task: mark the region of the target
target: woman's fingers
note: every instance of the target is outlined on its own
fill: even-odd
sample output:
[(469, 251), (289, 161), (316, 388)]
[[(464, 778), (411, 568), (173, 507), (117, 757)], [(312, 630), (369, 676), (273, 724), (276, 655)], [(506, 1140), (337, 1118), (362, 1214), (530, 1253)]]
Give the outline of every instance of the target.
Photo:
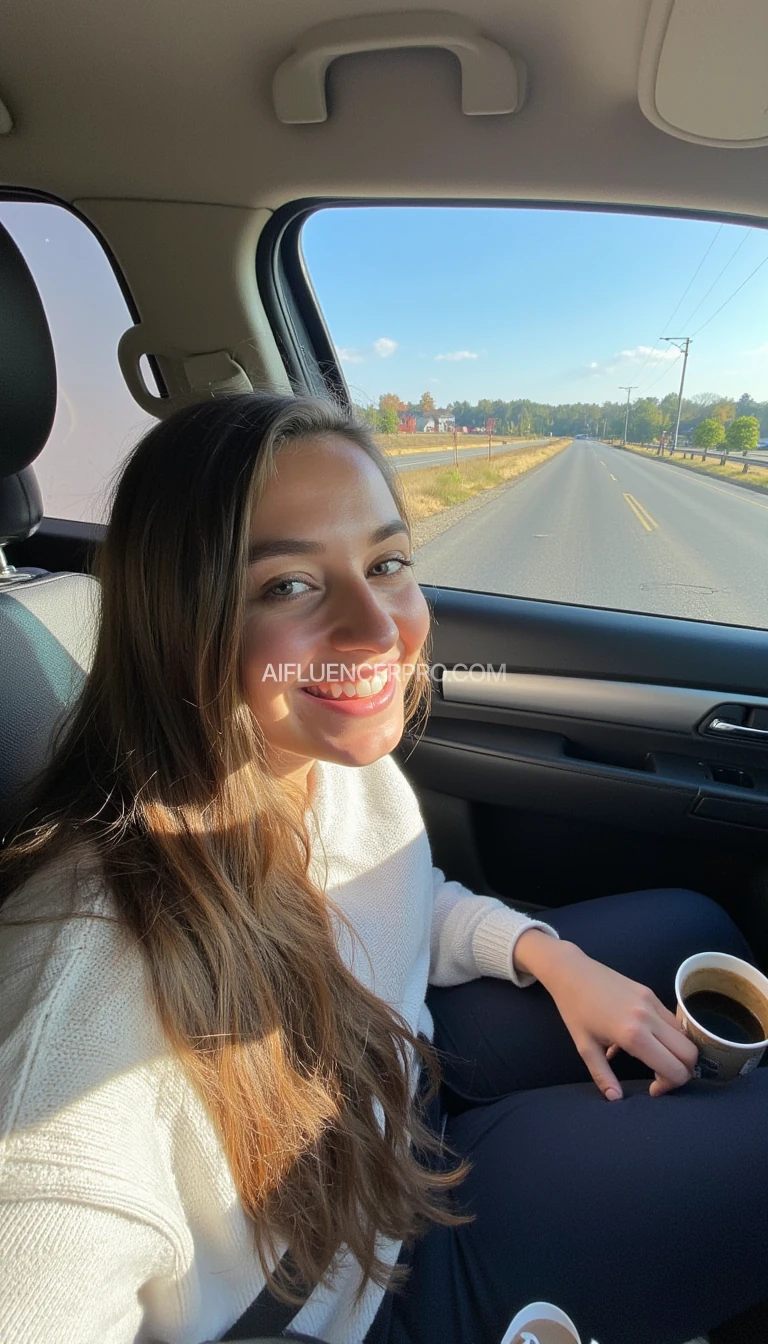
[(656, 1074), (656, 1080), (651, 1086), (651, 1095), (657, 1096), (674, 1088), (682, 1086), (690, 1080), (698, 1057), (697, 1049), (678, 1027), (669, 1025), (655, 1014), (645, 1025), (637, 1024), (631, 1029), (623, 1046), (626, 1051), (649, 1067)]
[(621, 1085), (610, 1067), (608, 1063), (606, 1049), (593, 1039), (585, 1045), (579, 1048), (579, 1052), (596, 1085), (608, 1101), (616, 1101), (621, 1099), (623, 1095)]
[(668, 1010), (665, 1005), (656, 999), (655, 1007), (660, 1018), (668, 1025), (680, 1031), (680, 1025), (674, 1013)]
[(671, 1025), (664, 1021), (659, 1024), (655, 1030), (656, 1038), (684, 1065), (690, 1077), (695, 1067), (698, 1059), (698, 1050), (696, 1046), (680, 1028), (676, 1021)]
[[(695, 1068), (698, 1056), (697, 1048), (681, 1030), (676, 1018), (660, 1004), (658, 1016), (649, 1026), (643, 1040), (642, 1035), (633, 1041), (631, 1049), (627, 1047), (629, 1053), (654, 1069), (655, 1079), (650, 1088), (650, 1095), (656, 1097), (681, 1086), (689, 1081)], [(605, 1052), (605, 1060), (608, 1064), (623, 1048), (614, 1041)], [(602, 1091), (606, 1089), (590, 1069)]]

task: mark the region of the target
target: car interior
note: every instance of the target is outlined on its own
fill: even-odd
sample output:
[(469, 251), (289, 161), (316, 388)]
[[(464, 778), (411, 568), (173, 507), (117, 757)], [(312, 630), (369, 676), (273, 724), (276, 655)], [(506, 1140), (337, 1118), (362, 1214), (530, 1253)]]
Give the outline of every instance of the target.
[[(451, 0), (450, 8), (381, 10), (371, 0), (231, 1), (226, 7), (137, 0), (132, 5), (29, 2), (5, 8), (0, 81), (0, 837), (49, 749), (53, 732), (87, 672), (98, 606), (98, 585), (89, 573), (104, 530), (104, 515), (63, 506), (93, 448), (75, 416), (57, 439), (67, 330), (90, 325), (89, 293), (55, 297), (65, 324), (53, 331), (50, 300), (24, 245), (19, 211), (63, 212), (98, 254), (115, 293), (121, 329), (99, 347), (137, 424), (208, 396), (271, 386), (351, 399), (348, 375), (304, 261), (301, 230), (326, 208), (562, 209), (734, 222), (763, 231), (768, 217), (768, 143), (764, 82), (768, 11), (748, 0), (570, 0)], [(596, 605), (588, 593), (567, 603), (514, 592), (483, 591), (432, 575), (424, 590), (434, 615), (431, 660), (439, 669), (427, 722), (403, 741), (398, 754), (422, 804), (436, 864), (471, 888), (532, 911), (645, 887), (689, 887), (711, 896), (731, 913), (768, 970), (768, 630), (745, 624)], [(100, 365), (82, 368), (83, 396), (97, 395)], [(765, 585), (765, 570), (742, 574), (745, 590)], [(504, 670), (499, 676), (461, 674), (468, 664)], [(118, 448), (99, 475), (103, 485), (122, 457)], [(55, 476), (62, 488), (46, 503), (46, 481)], [(711, 1339), (751, 1339), (746, 1328)]]

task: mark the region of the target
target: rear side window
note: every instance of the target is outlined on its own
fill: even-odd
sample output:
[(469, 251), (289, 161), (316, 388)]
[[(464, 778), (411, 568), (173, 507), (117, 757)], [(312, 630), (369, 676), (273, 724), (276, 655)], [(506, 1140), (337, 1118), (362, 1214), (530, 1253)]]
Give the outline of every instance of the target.
[(22, 252), (36, 282), (47, 315), (54, 346), (58, 379), (58, 397), (55, 421), (49, 441), (34, 466), (43, 493), (46, 516), (83, 521), (105, 522), (109, 491), (118, 464), (153, 421), (131, 398), (120, 373), (116, 354), (118, 339), (134, 323), (110, 263), (93, 233), (76, 215), (51, 203), (0, 201), (0, 219)]
[(308, 215), (300, 235), (304, 262), (353, 400), (401, 472), (415, 526), (418, 579), (431, 584), (577, 604), (768, 628), (768, 391), (768, 234), (763, 228), (718, 221), (576, 209), (452, 207), (328, 206)]

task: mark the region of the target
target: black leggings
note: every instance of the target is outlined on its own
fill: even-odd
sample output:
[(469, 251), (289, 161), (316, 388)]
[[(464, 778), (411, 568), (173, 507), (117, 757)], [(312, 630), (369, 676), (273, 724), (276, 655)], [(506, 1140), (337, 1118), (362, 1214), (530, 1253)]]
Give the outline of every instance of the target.
[[(624, 1084), (625, 1100), (608, 1104), (592, 1082), (548, 994), (539, 984), (522, 991), (504, 981), (484, 979), (449, 989), (430, 989), (428, 997), (444, 1068), (443, 1117), (447, 1142), (472, 1162), (471, 1173), (456, 1193), (457, 1205), (475, 1214), (475, 1221), (456, 1229), (433, 1227), (408, 1256), (411, 1272), (404, 1295), (388, 1295), (366, 1339), (372, 1344), (498, 1344), (513, 1314), (531, 1300), (551, 1300), (572, 1316), (586, 1344), (594, 1337), (601, 1344), (682, 1344), (768, 1297), (768, 1068), (724, 1086), (698, 1081), (658, 1099), (648, 1097), (648, 1069), (625, 1055), (613, 1063)], [(746, 941), (723, 910), (707, 898), (685, 890), (657, 890), (593, 900), (550, 912), (547, 920), (590, 955), (651, 988), (668, 1007), (674, 1008), (674, 974), (681, 961), (698, 950), (721, 950), (752, 960)]]

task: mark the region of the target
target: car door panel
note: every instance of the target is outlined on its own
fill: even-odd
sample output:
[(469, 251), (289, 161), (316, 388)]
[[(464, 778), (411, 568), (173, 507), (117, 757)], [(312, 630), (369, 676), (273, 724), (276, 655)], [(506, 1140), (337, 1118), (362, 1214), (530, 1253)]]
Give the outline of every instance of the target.
[[(737, 914), (758, 940), (764, 937), (762, 913), (768, 843), (768, 738), (724, 739), (706, 731), (714, 716), (768, 716), (768, 632), (434, 588), (425, 591), (433, 611), (433, 700), (426, 726), (404, 740), (401, 754), (405, 769), (420, 794), (437, 861), (476, 889), (493, 891), (518, 905), (552, 906), (643, 885), (686, 885), (705, 890)], [(479, 678), (461, 669), (474, 665), (495, 669)]]

